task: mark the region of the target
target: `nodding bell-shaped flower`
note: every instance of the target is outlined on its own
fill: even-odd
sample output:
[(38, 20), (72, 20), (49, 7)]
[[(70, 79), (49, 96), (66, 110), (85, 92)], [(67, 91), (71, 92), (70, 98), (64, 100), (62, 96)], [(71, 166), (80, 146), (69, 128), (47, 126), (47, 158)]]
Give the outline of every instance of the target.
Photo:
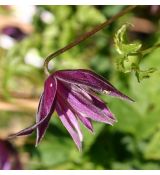
[(103, 93), (107, 95), (114, 96), (125, 100), (134, 101), (122, 93), (115, 88), (112, 84), (107, 81), (102, 77), (89, 70), (79, 69), (77, 70), (63, 70), (57, 71), (50, 75), (45, 82), (44, 90), (40, 98), (38, 109), (36, 117), (36, 124), (11, 136), (19, 136), (31, 134), (35, 129), (36, 131), (37, 137), (36, 141), (36, 145), (38, 145), (45, 133), (49, 123), (51, 117), (54, 111), (56, 111), (61, 121), (70, 134), (78, 148), (81, 149), (83, 139), (83, 135), (79, 126), (79, 121), (83, 123), (92, 133), (93, 131), (92, 120), (95, 121), (110, 124), (108, 125), (113, 125), (116, 121), (114, 116), (109, 109), (105, 104), (95, 93)]
[(4, 140), (0, 139), (0, 170), (21, 170), (22, 168), (22, 166), (19, 159), (19, 156), (16, 150), (11, 143), (6, 140)]

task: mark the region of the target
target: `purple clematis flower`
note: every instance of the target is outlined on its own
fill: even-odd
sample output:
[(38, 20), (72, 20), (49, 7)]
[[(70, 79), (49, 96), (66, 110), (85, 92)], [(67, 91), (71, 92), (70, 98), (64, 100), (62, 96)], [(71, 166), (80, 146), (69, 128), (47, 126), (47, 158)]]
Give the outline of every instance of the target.
[(22, 166), (20, 162), (18, 154), (16, 150), (11, 144), (11, 143), (5, 140), (0, 139), (0, 170), (21, 170), (22, 168)]
[(79, 149), (81, 149), (82, 145), (83, 136), (81, 131), (79, 125), (78, 121), (81, 121), (92, 133), (93, 129), (91, 120), (106, 123), (112, 125), (117, 121), (114, 116), (109, 109), (101, 99), (95, 95), (95, 92), (108, 94), (108, 95), (117, 97), (128, 100), (134, 101), (128, 97), (116, 89), (116, 88), (103, 78), (92, 71), (88, 70), (78, 69), (80, 70), (65, 70), (57, 71), (48, 77), (46, 81), (45, 80), (44, 90), (41, 96), (37, 113), (36, 118), (36, 124), (11, 136), (19, 136), (26, 135), (30, 134), (36, 129), (37, 134), (36, 145), (40, 142), (44, 135), (48, 126), (51, 116), (55, 110), (56, 111), (61, 121), (70, 134)]
[(26, 38), (26, 33), (23, 32), (20, 28), (11, 26), (7, 26), (9, 27), (6, 27), (2, 29), (2, 33), (9, 36), (14, 39), (19, 41), (23, 39), (25, 36)]

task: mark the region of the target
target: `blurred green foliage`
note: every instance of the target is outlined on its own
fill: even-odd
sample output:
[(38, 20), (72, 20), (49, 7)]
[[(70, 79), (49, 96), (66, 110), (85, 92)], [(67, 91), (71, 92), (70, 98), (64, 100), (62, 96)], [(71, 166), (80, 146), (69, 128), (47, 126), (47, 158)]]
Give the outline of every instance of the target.
[[(50, 125), (43, 140), (37, 149), (34, 146), (35, 135), (26, 138), (18, 147), (23, 161), (23, 156), (27, 154), (28, 158), (24, 164), (25, 169), (160, 169), (160, 116), (159, 118), (160, 110), (160, 74), (159, 70), (160, 64), (159, 57), (160, 53), (160, 49), (156, 49), (144, 56), (141, 61), (142, 68), (149, 67), (154, 67), (158, 69), (151, 77), (138, 83), (135, 76), (131, 73), (125, 74), (116, 70), (115, 64), (118, 57), (113, 41), (115, 33), (124, 23), (131, 23), (131, 17), (141, 17), (141, 10), (143, 10), (143, 17), (145, 17), (153, 22), (157, 29), (155, 32), (145, 34), (131, 31), (130, 36), (144, 44), (144, 50), (160, 40), (159, 25), (159, 19), (152, 21), (153, 14), (149, 16), (149, 6), (143, 7), (139, 6), (133, 11), (116, 21), (111, 25), (79, 45), (53, 60), (53, 70), (83, 68), (91, 69), (103, 76), (111, 82), (118, 88), (136, 101), (135, 103), (129, 103), (106, 96), (102, 96), (119, 121), (113, 126), (106, 125), (99, 123), (94, 123), (95, 135), (90, 134), (83, 126), (84, 140), (83, 151), (79, 153), (70, 136), (60, 122), (57, 115), (55, 113), (51, 120)], [(32, 24), (34, 28), (34, 32), (21, 41), (16, 43), (11, 49), (7, 50), (1, 48), (0, 71), (0, 85), (1, 99), (5, 100), (12, 101), (12, 92), (21, 92), (30, 94), (30, 97), (38, 98), (42, 90), (45, 77), (43, 71), (43, 67), (39, 68), (26, 64), (24, 58), (29, 51), (34, 49), (42, 59), (52, 52), (63, 47), (85, 31), (87, 31), (120, 11), (125, 6), (37, 6), (35, 16), (34, 14)], [(0, 117), (3, 122), (0, 126), (4, 129), (8, 129), (11, 123), (15, 120), (17, 125), (21, 125), (21, 128), (34, 122), (35, 112), (4, 112), (0, 111)], [(44, 22), (41, 17), (44, 12), (48, 12), (52, 14), (54, 20), (50, 23)], [(3, 9), (0, 13), (5, 13)], [(16, 139), (21, 141), (21, 138)]]

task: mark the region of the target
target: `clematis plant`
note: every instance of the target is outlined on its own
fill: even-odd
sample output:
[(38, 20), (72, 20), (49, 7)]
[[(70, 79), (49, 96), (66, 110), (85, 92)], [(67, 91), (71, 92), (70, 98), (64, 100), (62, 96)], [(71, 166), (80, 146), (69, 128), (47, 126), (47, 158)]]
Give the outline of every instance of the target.
[(16, 150), (11, 143), (6, 140), (4, 140), (0, 139), (0, 170), (21, 170), (22, 168), (22, 166), (20, 160), (19, 161), (19, 156)]
[[(49, 75), (45, 82), (43, 92), (40, 98), (39, 104), (36, 116), (36, 124), (17, 133), (11, 136), (18, 136), (27, 135), (31, 134), (36, 129), (36, 145), (38, 145), (42, 139), (45, 133), (52, 115), (54, 111), (56, 111), (61, 121), (70, 134), (80, 151), (82, 147), (83, 136), (79, 124), (79, 120), (88, 130), (93, 131), (92, 121), (102, 122), (107, 124), (112, 125), (116, 122), (116, 118), (105, 104), (96, 94), (99, 93), (103, 93), (107, 95), (114, 96), (126, 100), (133, 101), (133, 100), (118, 90), (110, 83), (102, 77), (90, 70), (80, 69), (75, 70), (60, 70), (53, 73)], [(134, 8), (134, 6), (131, 6), (126, 9), (100, 25), (96, 27), (91, 31), (86, 33), (70, 44), (54, 53), (48, 56), (45, 61), (45, 69), (47, 73), (49, 73), (48, 66), (49, 61), (56, 56), (61, 54), (71, 48), (75, 46), (100, 30), (118, 18), (126, 13), (130, 10)]]
[(105, 123), (112, 125), (117, 121), (114, 116), (109, 109), (105, 104), (99, 97), (95, 95), (95, 92), (104, 93), (113, 96), (132, 101), (131, 99), (119, 91), (112, 85), (106, 80), (95, 73), (89, 70), (78, 69), (80, 70), (65, 70), (57, 71), (49, 76), (45, 82), (44, 90), (41, 96), (37, 113), (36, 118), (36, 124), (33, 126), (23, 130), (17, 133), (16, 136), (19, 136), (31, 134), (35, 129), (37, 134), (36, 145), (40, 142), (44, 135), (51, 117), (54, 111), (56, 111), (61, 121), (68, 131), (72, 137), (79, 149), (81, 149), (81, 143), (83, 139), (83, 135), (80, 129), (78, 121), (80, 121), (91, 131), (93, 131), (92, 120)]

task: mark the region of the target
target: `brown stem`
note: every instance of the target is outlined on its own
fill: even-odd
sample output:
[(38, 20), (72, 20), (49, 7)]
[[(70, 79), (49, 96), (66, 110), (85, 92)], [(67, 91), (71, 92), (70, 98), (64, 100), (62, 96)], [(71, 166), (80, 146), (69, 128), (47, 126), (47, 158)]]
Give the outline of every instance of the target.
[(107, 20), (103, 23), (97, 26), (90, 31), (83, 34), (76, 39), (66, 46), (53, 53), (52, 53), (48, 56), (46, 58), (44, 64), (44, 70), (46, 74), (49, 74), (48, 63), (49, 65), (50, 60), (59, 55), (63, 53), (72, 48), (80, 43), (93, 35), (116, 20), (130, 11), (136, 7), (134, 4), (133, 6), (129, 6), (125, 9), (120, 12), (108, 20)]

